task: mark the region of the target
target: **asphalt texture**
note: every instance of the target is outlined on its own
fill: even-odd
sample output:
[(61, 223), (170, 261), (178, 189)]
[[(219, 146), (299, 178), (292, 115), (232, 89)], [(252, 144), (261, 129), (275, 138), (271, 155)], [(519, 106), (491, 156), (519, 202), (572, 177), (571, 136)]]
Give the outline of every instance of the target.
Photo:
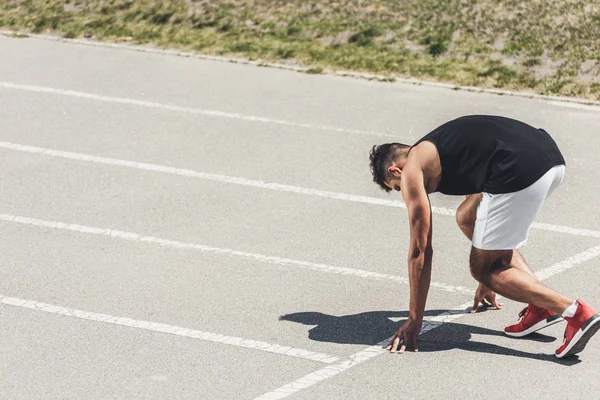
[[(519, 340), (503, 335), (503, 326), (516, 322), (522, 305), (505, 299), (503, 310), (482, 310), (476, 314), (458, 312), (419, 337), (420, 351), (400, 355), (380, 351), (365, 361), (355, 356), (392, 335), (406, 317), (409, 297), (406, 262), (408, 234), (406, 210), (384, 201), (401, 201), (400, 194), (384, 194), (371, 180), (367, 156), (371, 146), (389, 141), (413, 142), (443, 122), (467, 114), (506, 115), (545, 129), (555, 138), (567, 161), (566, 179), (544, 205), (523, 254), (534, 270), (549, 274), (545, 282), (568, 297), (581, 298), (599, 310), (600, 225), (599, 110), (534, 99), (453, 90), (417, 85), (382, 83), (159, 54), (30, 38), (20, 39), (0, 36), (0, 241), (3, 251), (0, 272), (0, 399), (218, 399), (293, 398), (301, 399), (474, 398), (502, 399), (593, 398), (600, 392), (600, 337), (594, 337), (580, 356), (560, 361), (552, 355), (562, 342), (564, 322)], [(441, 210), (433, 218), (433, 274), (426, 315), (428, 319), (471, 302), (476, 285), (468, 270), (469, 245), (450, 214), (463, 199), (433, 194), (430, 201)]]

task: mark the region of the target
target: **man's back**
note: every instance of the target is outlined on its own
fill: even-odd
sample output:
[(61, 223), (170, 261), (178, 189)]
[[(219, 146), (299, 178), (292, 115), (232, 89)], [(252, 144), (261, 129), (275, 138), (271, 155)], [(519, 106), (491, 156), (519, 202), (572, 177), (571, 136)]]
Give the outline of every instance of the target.
[(528, 187), (554, 166), (566, 163), (555, 142), (545, 130), (538, 129), (517, 120), (495, 116), (474, 115), (459, 118), (448, 122), (437, 128), (418, 141), (415, 146), (423, 141), (430, 141), (436, 145), (439, 154), (442, 171), (442, 177), (436, 191), (451, 195), (460, 195), (484, 192), (495, 194), (515, 192)]

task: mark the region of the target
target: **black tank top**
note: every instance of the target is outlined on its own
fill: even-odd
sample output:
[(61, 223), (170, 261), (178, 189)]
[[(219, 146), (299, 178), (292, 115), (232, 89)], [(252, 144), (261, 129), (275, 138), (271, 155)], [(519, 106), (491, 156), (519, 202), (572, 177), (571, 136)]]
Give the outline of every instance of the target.
[(494, 194), (516, 192), (529, 186), (544, 175), (548, 170), (557, 165), (565, 164), (565, 161), (555, 142), (546, 131), (531, 126), (513, 119), (495, 116), (474, 115), (459, 118), (448, 122), (432, 131), (417, 142), (415, 146), (423, 141), (431, 141), (436, 145), (440, 159), (442, 171), (441, 180), (436, 191), (450, 195), (462, 195), (483, 192)]

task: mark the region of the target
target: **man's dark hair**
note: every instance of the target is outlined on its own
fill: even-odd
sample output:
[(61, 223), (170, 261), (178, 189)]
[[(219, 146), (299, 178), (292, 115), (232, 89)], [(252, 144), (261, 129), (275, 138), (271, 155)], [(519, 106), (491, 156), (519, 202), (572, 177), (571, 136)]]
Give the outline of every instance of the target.
[(402, 154), (402, 150), (411, 147), (411, 146), (399, 143), (386, 143), (372, 148), (369, 155), (371, 171), (373, 175), (373, 181), (378, 184), (381, 188), (387, 192), (391, 192), (391, 189), (385, 185), (385, 181), (389, 178), (389, 174), (387, 170), (391, 164), (399, 158)]

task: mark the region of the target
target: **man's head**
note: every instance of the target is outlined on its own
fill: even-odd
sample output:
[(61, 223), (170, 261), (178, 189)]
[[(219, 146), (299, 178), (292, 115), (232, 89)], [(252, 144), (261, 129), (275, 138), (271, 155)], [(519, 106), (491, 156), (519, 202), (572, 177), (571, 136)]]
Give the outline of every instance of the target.
[(393, 190), (400, 190), (400, 182), (402, 170), (406, 162), (408, 154), (411, 146), (399, 143), (388, 143), (377, 146), (373, 146), (369, 156), (370, 160), (370, 166), (373, 177), (373, 181), (378, 184), (381, 188), (387, 192)]

